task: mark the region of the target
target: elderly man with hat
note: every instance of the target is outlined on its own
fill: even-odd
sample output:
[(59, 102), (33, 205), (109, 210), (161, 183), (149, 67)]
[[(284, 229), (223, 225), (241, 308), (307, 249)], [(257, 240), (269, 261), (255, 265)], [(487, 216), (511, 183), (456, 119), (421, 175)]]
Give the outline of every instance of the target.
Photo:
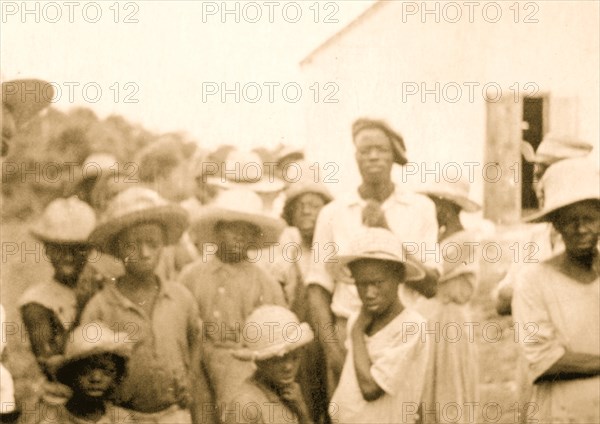
[[(332, 255), (348, 246), (354, 234), (362, 228), (372, 226), (386, 227), (404, 241), (418, 247), (416, 254), (419, 260), (427, 259), (425, 281), (418, 284), (409, 281), (406, 291), (411, 301), (416, 301), (421, 294), (428, 296), (435, 294), (435, 287), (439, 272), (435, 253), (426, 257), (425, 252), (436, 252), (437, 228), (435, 206), (431, 200), (423, 195), (409, 192), (391, 181), (392, 164), (404, 165), (408, 162), (403, 138), (382, 121), (359, 119), (354, 124), (352, 129), (356, 160), (362, 177), (362, 184), (354, 191), (331, 202), (322, 209), (317, 221), (314, 239), (316, 255), (305, 278), (314, 329), (319, 329), (320, 340), (327, 357), (331, 390), (337, 385), (345, 355), (344, 340), (347, 319), (360, 309), (360, 301), (355, 285), (344, 284), (342, 276), (335, 278), (327, 271), (326, 263), (332, 260)], [(335, 328), (337, 332), (335, 339), (338, 343), (326, 341), (327, 329)]]
[(514, 319), (524, 331), (519, 340), (522, 353), (527, 363), (528, 382), (533, 383), (533, 391), (530, 401), (536, 410), (525, 411), (526, 422), (562, 423), (569, 422), (600, 422), (600, 254), (598, 246), (600, 234), (600, 173), (596, 163), (584, 158), (562, 160), (550, 166), (540, 181), (540, 188), (544, 194), (544, 205), (542, 210), (526, 218), (525, 222), (548, 222), (561, 234), (565, 249), (542, 262), (521, 268), (516, 277), (512, 306)]
[(202, 353), (201, 322), (196, 303), (186, 288), (172, 281), (165, 280), (157, 271), (163, 248), (178, 241), (189, 224), (187, 212), (179, 206), (165, 200), (157, 193), (147, 188), (133, 187), (118, 194), (109, 205), (90, 237), (90, 241), (101, 251), (115, 256), (123, 262), (125, 274), (119, 277), (114, 284), (107, 285), (88, 302), (82, 314), (81, 323), (86, 324), (100, 321), (119, 331), (125, 331), (136, 341), (129, 364), (128, 374), (116, 392), (116, 405), (135, 411), (140, 422), (181, 424), (211, 421), (205, 414), (204, 407), (212, 402), (204, 374), (201, 369)]
[(313, 424), (311, 413), (304, 400), (301, 389), (295, 381), (299, 368), (302, 348), (312, 341), (314, 336), (308, 323), (301, 323), (294, 313), (281, 306), (273, 305), (263, 305), (254, 310), (248, 317), (244, 325), (244, 338), (242, 347), (233, 352), (233, 355), (243, 361), (253, 361), (256, 367), (254, 374), (245, 380), (222, 413), (222, 422), (231, 424), (250, 423), (277, 424), (281, 423), (304, 424)]

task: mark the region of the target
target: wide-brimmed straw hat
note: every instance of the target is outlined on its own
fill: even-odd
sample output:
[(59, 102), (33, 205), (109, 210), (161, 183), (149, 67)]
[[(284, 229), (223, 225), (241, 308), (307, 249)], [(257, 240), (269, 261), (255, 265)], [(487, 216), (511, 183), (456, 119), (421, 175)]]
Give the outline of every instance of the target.
[(203, 243), (217, 243), (217, 236), (215, 230), (216, 224), (221, 221), (229, 222), (242, 221), (253, 224), (261, 229), (260, 243), (276, 243), (286, 225), (283, 220), (273, 217), (264, 211), (263, 203), (259, 195), (252, 191), (247, 189), (236, 188), (222, 191), (211, 204), (202, 210), (195, 218), (190, 229), (196, 239)]
[(108, 205), (100, 221), (90, 236), (90, 241), (102, 251), (113, 254), (113, 241), (116, 236), (125, 229), (139, 223), (156, 222), (164, 227), (167, 239), (166, 244), (175, 244), (189, 225), (189, 218), (187, 212), (181, 207), (164, 199), (155, 191), (142, 187), (133, 187), (125, 190), (116, 195)]
[(129, 359), (134, 343), (126, 342), (128, 335), (125, 333), (115, 333), (103, 323), (94, 322), (75, 328), (67, 341), (64, 354), (60, 360), (54, 365), (56, 372), (56, 377), (58, 381), (64, 384), (68, 384), (74, 374), (82, 369), (81, 362), (89, 359), (95, 356), (108, 354), (113, 356), (124, 363)]
[(45, 243), (70, 244), (88, 244), (88, 239), (96, 224), (96, 216), (94, 210), (86, 203), (80, 200), (75, 196), (67, 198), (60, 198), (53, 201), (47, 206), (42, 215), (38, 220), (30, 229), (30, 233), (39, 240)]
[(547, 221), (552, 213), (562, 208), (581, 201), (590, 200), (600, 200), (600, 173), (597, 164), (586, 158), (575, 158), (562, 160), (552, 165), (547, 169), (539, 183), (540, 191), (543, 198), (543, 208), (538, 212), (523, 218), (527, 222), (538, 222)]
[(24, 79), (20, 80), (7, 81), (2, 83), (2, 104), (9, 109), (15, 120), (15, 125), (19, 128), (34, 116), (49, 105), (53, 99), (54, 95), (54, 89), (52, 85), (46, 81), (35, 79)]
[(285, 307), (273, 305), (264, 305), (255, 309), (246, 319), (243, 344), (244, 348), (233, 351), (233, 356), (241, 360), (250, 361), (261, 361), (276, 357), (280, 357), (309, 343), (314, 339), (314, 334), (309, 324), (300, 322), (297, 316)]
[(285, 188), (285, 183), (274, 175), (273, 169), (267, 165), (257, 152), (248, 152), (236, 149), (229, 152), (226, 159), (220, 166), (220, 173), (207, 179), (206, 183), (228, 189), (233, 189), (242, 188), (261, 193), (269, 193), (281, 191)]
[(469, 184), (466, 180), (460, 179), (457, 181), (448, 181), (443, 179), (438, 183), (429, 183), (418, 189), (418, 192), (430, 196), (432, 196), (447, 200), (457, 205), (466, 212), (478, 212), (482, 207), (477, 203), (469, 199), (469, 193), (470, 189)]
[(342, 252), (333, 259), (327, 266), (329, 270), (335, 278), (341, 281), (350, 282), (351, 280), (342, 277), (348, 275), (347, 266), (352, 262), (362, 259), (373, 259), (377, 260), (401, 263), (405, 266), (405, 281), (417, 281), (425, 278), (425, 272), (422, 267), (412, 259), (408, 257), (400, 239), (397, 236), (387, 229), (375, 227), (369, 227), (358, 232), (346, 251)]
[(327, 204), (329, 202), (334, 199), (329, 190), (323, 182), (316, 182), (309, 178), (304, 178), (299, 181), (291, 184), (284, 192), (285, 196), (285, 206), (292, 202), (300, 196), (307, 193), (311, 193), (316, 194), (322, 197)]
[(303, 149), (296, 147), (288, 145), (281, 145), (275, 152), (276, 162), (277, 160), (278, 165), (286, 160), (294, 160), (299, 161), (304, 160), (305, 156)]
[(561, 136), (551, 133), (547, 133), (535, 152), (533, 148), (529, 143), (523, 141), (521, 145), (521, 152), (527, 161), (533, 163), (538, 163), (550, 165), (560, 160), (574, 158), (583, 157), (587, 155), (593, 150), (593, 146), (589, 143), (572, 137), (565, 136)]
[(292, 203), (301, 196), (308, 193), (319, 195), (323, 200), (325, 205), (334, 199), (324, 182), (320, 181), (315, 182), (307, 168), (304, 174), (305, 169), (302, 169), (303, 174), (300, 180), (289, 184), (287, 189), (284, 191), (285, 197), (285, 201), (282, 214), (283, 219), (291, 225)]

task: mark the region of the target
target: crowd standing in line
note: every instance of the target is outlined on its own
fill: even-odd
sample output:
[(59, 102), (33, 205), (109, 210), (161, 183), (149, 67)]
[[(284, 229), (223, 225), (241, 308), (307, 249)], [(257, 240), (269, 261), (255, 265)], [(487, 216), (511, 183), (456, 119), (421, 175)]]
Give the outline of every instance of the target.
[[(288, 147), (244, 152), (228, 145), (211, 152), (191, 151), (166, 137), (138, 153), (139, 181), (128, 181), (120, 174), (86, 176), (64, 197), (51, 202), (31, 228), (31, 234), (43, 244), (55, 272), (51, 280), (32, 282), (19, 301), (20, 312), (45, 383), (40, 403), (55, 415), (40, 417), (40, 422), (89, 423), (358, 423), (444, 423), (438, 411), (448, 403), (469, 404), (478, 401), (477, 353), (474, 344), (463, 337), (456, 343), (422, 334), (445, 324), (470, 322), (469, 302), (478, 286), (478, 264), (461, 256), (472, 251), (463, 247), (479, 237), (462, 226), (461, 213), (476, 212), (481, 207), (469, 199), (469, 187), (463, 181), (430, 185), (415, 193), (392, 180), (392, 167), (409, 162), (404, 138), (383, 121), (359, 118), (352, 127), (352, 140), (362, 181), (356, 189), (334, 199), (324, 182), (313, 180), (302, 152)], [(545, 242), (561, 239), (562, 249), (550, 250), (542, 263), (512, 269), (498, 292), (498, 309), (506, 314), (510, 301), (516, 322), (536, 324), (536, 331), (521, 340), (523, 373), (533, 390), (521, 392), (536, 405), (535, 415), (525, 409), (520, 417), (542, 423), (600, 422), (600, 294), (598, 240), (600, 233), (600, 181), (596, 165), (583, 157), (590, 149), (569, 139), (547, 139), (533, 158), (543, 175), (536, 188), (543, 208), (526, 222), (545, 222)], [(42, 109), (40, 105), (22, 107), (3, 94), (3, 156), (21, 123)], [(11, 374), (2, 366), (2, 401), (15, 406)], [(109, 152), (98, 152), (86, 160), (106, 170), (114, 159)], [(303, 177), (294, 184), (282, 178), (289, 164), (299, 164)], [(422, 250), (443, 252), (443, 256), (411, 254), (403, 243), (416, 243)], [(2, 408), (2, 421), (18, 422), (19, 408)], [(85, 336), (92, 326), (100, 336), (93, 344)], [(257, 175), (235, 172), (255, 166)], [(275, 163), (275, 176), (265, 164)]]

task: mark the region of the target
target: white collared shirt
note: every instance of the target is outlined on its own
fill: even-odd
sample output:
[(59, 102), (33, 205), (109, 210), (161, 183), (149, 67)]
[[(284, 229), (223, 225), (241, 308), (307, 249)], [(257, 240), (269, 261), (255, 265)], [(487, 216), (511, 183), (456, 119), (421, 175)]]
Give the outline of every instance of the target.
[[(313, 243), (313, 253), (307, 276), (305, 280), (306, 284), (318, 284), (333, 294), (331, 309), (336, 316), (347, 318), (360, 309), (361, 303), (355, 286), (335, 281), (326, 268), (326, 264), (334, 260), (334, 254), (340, 254), (348, 250), (349, 245), (361, 228), (365, 228), (362, 222), (362, 211), (367, 202), (359, 196), (356, 190), (346, 197), (334, 200), (322, 209), (317, 220)], [(415, 193), (403, 191), (396, 185), (394, 192), (385, 200), (381, 206), (391, 231), (398, 236), (414, 259), (432, 268), (440, 270), (442, 263), (437, 244), (438, 229), (435, 205), (428, 197)], [(418, 294), (406, 286), (402, 291), (411, 292), (405, 298), (416, 298)]]

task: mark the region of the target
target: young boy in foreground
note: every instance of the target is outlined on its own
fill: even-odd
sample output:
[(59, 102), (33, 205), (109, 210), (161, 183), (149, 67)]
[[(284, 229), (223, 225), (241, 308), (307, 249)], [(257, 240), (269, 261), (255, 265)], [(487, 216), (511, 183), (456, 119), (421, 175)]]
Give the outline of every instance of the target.
[(418, 419), (417, 412), (421, 398), (427, 361), (427, 346), (421, 339), (420, 332), (427, 320), (416, 311), (402, 306), (398, 296), (398, 285), (408, 281), (416, 281), (424, 277), (424, 271), (417, 265), (405, 260), (401, 242), (393, 233), (381, 228), (368, 228), (352, 245), (351, 251), (346, 255), (341, 255), (333, 266), (333, 273), (342, 272), (344, 266), (348, 267), (355, 282), (362, 305), (360, 313), (350, 318), (348, 324), (347, 354), (339, 384), (331, 400), (339, 412), (331, 418), (343, 423), (367, 423), (388, 424), (413, 423)]

